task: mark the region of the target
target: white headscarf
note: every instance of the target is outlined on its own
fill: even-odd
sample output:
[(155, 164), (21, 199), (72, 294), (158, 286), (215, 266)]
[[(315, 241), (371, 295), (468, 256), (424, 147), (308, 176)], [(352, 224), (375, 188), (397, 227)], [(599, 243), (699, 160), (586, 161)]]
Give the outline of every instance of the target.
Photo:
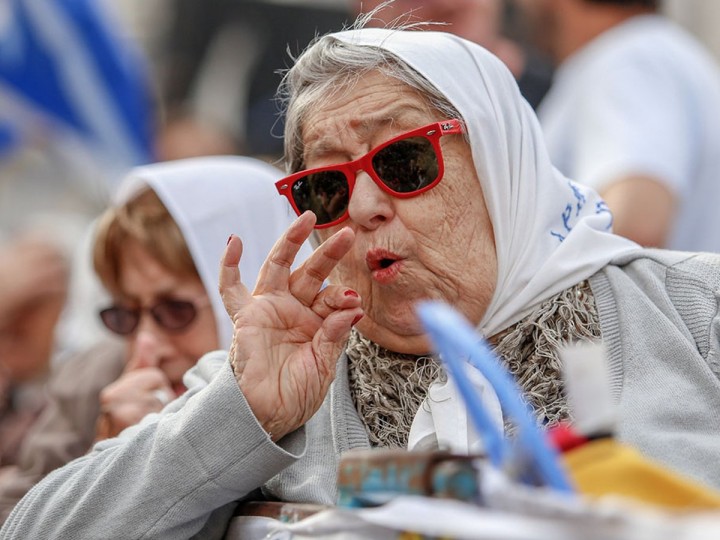
[[(217, 324), (220, 348), (229, 348), (232, 337), (232, 323), (224, 308), (218, 291), (220, 261), (230, 234), (239, 235), (243, 242), (243, 252), (240, 264), (242, 281), (251, 291), (254, 287), (259, 271), (272, 246), (296, 217), (284, 200), (277, 193), (273, 183), (283, 176), (282, 172), (270, 165), (255, 159), (244, 157), (227, 156), (193, 158), (144, 166), (133, 169), (121, 183), (114, 197), (114, 205), (124, 204), (144, 187), (149, 186), (155, 191), (181, 230), (199, 274), (211, 300)], [(295, 260), (296, 267), (311, 254), (311, 247), (306, 242)]]
[(494, 296), (477, 329), (486, 336), (490, 336), (520, 320), (543, 301), (587, 278), (607, 264), (615, 256), (638, 247), (632, 242), (610, 233), (612, 218), (603, 201), (595, 191), (567, 179), (551, 164), (535, 114), (520, 94), (516, 82), (504, 64), (481, 46), (447, 33), (423, 31), (400, 31), (388, 29), (364, 29), (341, 32), (329, 36), (348, 43), (382, 48), (396, 55), (431, 82), (456, 108), (466, 123), (474, 162), (494, 229), (498, 266), (498, 280)]

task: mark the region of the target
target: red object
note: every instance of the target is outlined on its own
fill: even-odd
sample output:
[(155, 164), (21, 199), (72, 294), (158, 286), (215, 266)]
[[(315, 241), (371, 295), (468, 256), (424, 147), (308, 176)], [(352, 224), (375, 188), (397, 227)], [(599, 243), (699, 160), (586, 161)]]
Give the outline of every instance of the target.
[(579, 433), (569, 424), (558, 424), (548, 430), (548, 437), (551, 442), (560, 452), (564, 453), (587, 443), (589, 439)]
[(336, 225), (349, 217), (347, 211), (358, 172), (362, 170), (385, 192), (395, 197), (404, 198), (414, 197), (435, 187), (443, 177), (444, 167), (439, 140), (443, 135), (463, 133), (461, 120), (451, 119), (425, 126), (399, 135), (379, 145), (363, 156), (353, 161), (300, 171), (276, 182), (277, 191), (287, 198), (298, 215), (308, 210), (315, 212), (317, 219), (315, 228), (319, 229)]

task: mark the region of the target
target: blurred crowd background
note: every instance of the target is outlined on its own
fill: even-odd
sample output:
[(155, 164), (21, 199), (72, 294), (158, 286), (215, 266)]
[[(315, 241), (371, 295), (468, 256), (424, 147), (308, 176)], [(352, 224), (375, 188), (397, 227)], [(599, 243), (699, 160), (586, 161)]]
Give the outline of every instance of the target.
[[(120, 142), (101, 141), (107, 153), (67, 137), (67, 130), (57, 137), (57, 126), (35, 115), (33, 123), (21, 116), (22, 132), (0, 129), (0, 239), (17, 230), (48, 223), (57, 232), (59, 218), (70, 231), (70, 244), (74, 244), (88, 217), (96, 215), (106, 204), (109, 191), (130, 164), (192, 156), (233, 153), (264, 156), (273, 162), (282, 152), (282, 119), (273, 96), (281, 77), (278, 72), (290, 64), (292, 55), (303, 49), (315, 34), (336, 30), (353, 21), (359, 11), (369, 11), (382, 2), (375, 0), (218, 0), (96, 0), (89, 3), (102, 7), (113, 34), (121, 40), (120, 62), (136, 62), (134, 77), (146, 77), (149, 84), (147, 106), (138, 95), (129, 121), (147, 123), (142, 136), (153, 140), (135, 155), (123, 155)], [(381, 25), (410, 11), (409, 22), (427, 19), (449, 22), (445, 29), (481, 43), (498, 55), (514, 71), (529, 102), (536, 107), (550, 84), (553, 64), (542, 48), (543, 36), (529, 24), (521, 6), (535, 0), (399, 0), (383, 11)], [(664, 0), (662, 11), (696, 36), (716, 58), (720, 60), (720, 35), (715, 31), (720, 20), (720, 4), (712, 0)], [(4, 91), (0, 93), (0, 122), (18, 119), (22, 107)], [(0, 53), (8, 56), (9, 14), (0, 13)], [(65, 61), (73, 63), (71, 45), (66, 42)], [(27, 3), (14, 0), (6, 3), (0, 10), (7, 12), (12, 5)], [(78, 95), (71, 99), (92, 102), (94, 97)], [(148, 117), (139, 119), (139, 110), (146, 105)], [(135, 48), (137, 55), (129, 55), (129, 48)]]
[[(12, 462), (14, 432), (22, 433), (42, 406), (42, 391), (37, 392), (50, 365), (105, 336), (95, 314), (105, 297), (92, 272), (88, 255), (92, 222), (106, 208), (120, 179), (131, 167), (145, 163), (202, 155), (235, 154), (258, 156), (277, 164), (281, 155), (283, 126), (280, 106), (273, 98), (284, 70), (317, 33), (341, 29), (380, 3), (374, 0), (110, 0), (63, 1), (9, 0), (0, 3), (0, 441), (0, 466)], [(398, 0), (380, 12), (373, 24), (383, 25), (393, 20), (446, 22), (444, 29), (484, 45), (510, 67), (530, 105), (538, 108), (551, 85), (555, 65), (546, 48), (547, 28), (528, 20), (528, 5), (553, 0)], [(662, 11), (697, 38), (716, 60), (720, 62), (720, 3), (715, 0), (665, 0)]]

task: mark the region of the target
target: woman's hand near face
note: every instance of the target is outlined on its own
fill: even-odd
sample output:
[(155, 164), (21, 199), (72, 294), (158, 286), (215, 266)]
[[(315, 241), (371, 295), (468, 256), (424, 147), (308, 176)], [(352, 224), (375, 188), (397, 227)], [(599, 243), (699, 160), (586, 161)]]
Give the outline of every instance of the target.
[(96, 441), (117, 436), (124, 429), (139, 422), (145, 415), (159, 411), (176, 396), (166, 375), (157, 367), (152, 366), (135, 368), (129, 364), (122, 376), (103, 389), (100, 394), (100, 415), (96, 427)]
[(354, 232), (348, 228), (340, 230), (323, 243), (301, 267), (291, 272), (291, 265), (302, 244), (311, 234), (315, 221), (314, 215), (308, 211), (293, 223), (272, 249), (261, 270), (255, 290), (252, 294), (242, 285), (238, 265), (243, 249), (239, 237), (231, 237), (221, 265), (220, 290), (226, 308), (234, 323), (235, 328), (230, 357), (238, 384), (260, 424), (276, 440), (305, 424), (320, 406), (335, 375), (335, 366), (348, 338), (351, 327), (363, 314), (358, 294), (346, 287), (336, 286), (322, 287), (330, 272), (350, 249), (354, 240)]

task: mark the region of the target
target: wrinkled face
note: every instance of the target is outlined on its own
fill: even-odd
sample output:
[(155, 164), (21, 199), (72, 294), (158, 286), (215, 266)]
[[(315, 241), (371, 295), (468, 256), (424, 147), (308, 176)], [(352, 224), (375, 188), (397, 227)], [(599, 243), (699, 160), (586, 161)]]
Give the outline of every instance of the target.
[[(365, 172), (359, 172), (349, 206), (349, 219), (338, 226), (317, 231), (322, 241), (340, 227), (349, 226), (356, 232), (356, 240), (351, 251), (340, 263), (331, 276), (332, 281), (355, 289), (362, 297), (366, 315), (357, 325), (365, 336), (393, 351), (420, 354), (431, 349), (413, 309), (419, 299), (432, 299), (444, 301), (456, 307), (474, 323), (478, 323), (488, 306), (496, 284), (496, 259), (493, 232), (469, 147), (461, 135), (447, 135), (440, 140), (446, 169), (443, 180), (431, 190), (413, 198), (399, 199), (381, 190)], [(445, 119), (429, 107), (416, 92), (404, 84), (378, 73), (370, 73), (350, 90), (324, 102), (307, 116), (303, 131), (305, 168), (319, 167), (356, 159), (383, 142), (406, 131)]]
[(123, 294), (114, 299), (116, 304), (131, 308), (140, 307), (149, 308), (166, 299), (191, 301), (197, 306), (197, 316), (187, 327), (179, 331), (170, 332), (160, 326), (147, 310), (143, 311), (137, 328), (127, 337), (129, 368), (155, 366), (163, 371), (178, 394), (185, 390), (182, 381), (183, 374), (194, 365), (202, 355), (219, 347), (215, 318), (203, 283), (197, 278), (178, 277), (162, 266), (136, 242), (128, 242), (123, 251), (123, 265), (118, 285)]

